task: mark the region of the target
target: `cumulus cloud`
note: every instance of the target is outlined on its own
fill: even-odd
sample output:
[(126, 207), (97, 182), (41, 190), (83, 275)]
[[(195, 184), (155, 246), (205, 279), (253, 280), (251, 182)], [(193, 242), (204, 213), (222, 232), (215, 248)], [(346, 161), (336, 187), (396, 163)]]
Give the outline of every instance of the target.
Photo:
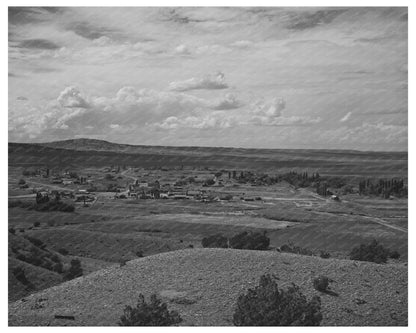
[(265, 117), (269, 117), (273, 118), (282, 116), (282, 111), (285, 109), (286, 103), (284, 99), (279, 97), (280, 98), (275, 98), (270, 102), (266, 102), (262, 100), (256, 102), (253, 106), (252, 113), (257, 116)]
[(228, 117), (221, 113), (215, 113), (199, 117), (195, 116), (191, 116), (183, 118), (179, 118), (174, 116), (169, 117), (162, 122), (154, 125), (156, 126), (165, 129), (190, 128), (199, 129), (220, 129), (229, 128), (235, 125), (235, 121), (232, 117)]
[(315, 124), (320, 122), (321, 118), (320, 117), (316, 118), (306, 117), (295, 116), (291, 116), (289, 117), (284, 117), (272, 118), (272, 119), (268, 117), (253, 117), (252, 120), (253, 124), (264, 126), (299, 126)]
[(201, 55), (209, 56), (210, 55), (223, 55), (232, 51), (232, 48), (225, 46), (217, 44), (207, 44), (209, 45), (204, 45), (197, 48), (195, 52), (196, 54)]
[(225, 77), (223, 73), (219, 72), (213, 76), (209, 75), (203, 78), (192, 78), (187, 80), (181, 81), (174, 81), (169, 84), (169, 90), (174, 91), (185, 91), (201, 89), (215, 90), (216, 89), (225, 89), (229, 87), (225, 81)]
[(226, 94), (223, 99), (219, 101), (211, 107), (213, 108), (211, 109), (218, 110), (229, 110), (238, 108), (242, 106), (242, 105), (233, 94)]
[[(52, 137), (56, 139), (66, 136), (87, 135), (107, 135), (117, 133), (133, 137), (137, 131), (147, 127), (168, 130), (173, 130), (181, 128), (208, 130), (226, 129), (238, 126), (295, 126), (315, 123), (320, 120), (306, 117), (292, 116), (286, 117), (282, 114), (286, 104), (282, 98), (276, 98), (270, 101), (260, 101), (254, 104), (251, 109), (246, 107), (232, 94), (227, 94), (221, 99), (212, 101), (196, 97), (182, 92), (170, 91), (159, 91), (148, 89), (136, 89), (130, 86), (122, 87), (114, 96), (90, 96), (87, 100), (79, 90), (72, 86), (66, 88), (60, 93), (58, 98), (47, 105), (44, 110), (35, 111), (43, 115), (35, 119), (25, 117), (9, 119), (9, 128), (12, 133), (18, 132), (23, 136), (31, 136)], [(241, 109), (235, 113), (236, 108)]]
[(248, 40), (240, 40), (238, 41), (237, 41), (231, 44), (231, 46), (238, 48), (244, 49), (249, 47), (253, 45), (253, 42), (252, 42)]
[(167, 130), (172, 130), (180, 128), (199, 129), (225, 129), (239, 124), (240, 120), (231, 110), (241, 106), (234, 94), (227, 94), (221, 100), (213, 101), (200, 98), (182, 92), (164, 91), (159, 91), (147, 89), (136, 89), (130, 86), (122, 87), (114, 96), (90, 96), (87, 100), (81, 91), (72, 86), (66, 88), (61, 92), (56, 100), (52, 101), (42, 110), (36, 110), (31, 113), (42, 114), (35, 119), (26, 117), (13, 117), (9, 119), (9, 130), (13, 133), (19, 133), (20, 137), (38, 136), (44, 138), (53, 137), (54, 140), (61, 138), (85, 134), (89, 135), (108, 135), (116, 133), (132, 136), (139, 130), (146, 128), (157, 128)]
[(249, 121), (253, 124), (263, 126), (298, 126), (314, 124), (318, 123), (322, 120), (319, 118), (313, 118), (305, 116), (284, 116), (282, 111), (286, 108), (286, 103), (284, 99), (280, 98), (274, 98), (271, 102), (259, 101), (254, 104), (251, 112), (251, 116)]
[[(170, 117), (178, 117), (178, 126), (186, 126), (204, 128), (208, 126), (216, 126), (212, 119), (198, 120), (204, 116), (204, 112), (213, 112), (210, 107), (212, 103), (206, 100), (182, 93), (150, 90), (146, 89), (137, 90), (128, 86), (120, 89), (113, 97), (101, 96), (92, 96), (87, 101), (81, 92), (74, 87), (68, 87), (63, 90), (55, 101), (51, 101), (43, 110), (33, 110), (30, 114), (39, 113), (43, 115), (36, 117), (10, 117), (9, 122), (9, 130), (14, 133), (19, 133), (19, 137), (38, 136), (47, 137), (65, 135), (80, 135), (80, 133), (87, 133), (97, 135), (105, 134), (110, 129), (114, 131), (124, 131), (131, 134), (139, 129), (149, 125), (161, 124)], [(164, 127), (171, 127), (168, 120)]]
[(111, 44), (112, 42), (111, 38), (110, 38), (106, 36), (102, 36), (98, 38), (97, 38), (92, 41), (93, 44), (97, 46), (105, 46)]
[(186, 45), (182, 44), (178, 46), (174, 49), (174, 52), (177, 54), (185, 55), (189, 55), (191, 53), (189, 49)]
[(350, 119), (350, 118), (352, 114), (351, 112), (348, 112), (344, 117), (340, 119), (340, 122), (345, 122)]
[(71, 86), (66, 88), (62, 91), (57, 99), (57, 100), (60, 104), (62, 106), (66, 108), (87, 108), (90, 106), (81, 94), (79, 90), (74, 87)]

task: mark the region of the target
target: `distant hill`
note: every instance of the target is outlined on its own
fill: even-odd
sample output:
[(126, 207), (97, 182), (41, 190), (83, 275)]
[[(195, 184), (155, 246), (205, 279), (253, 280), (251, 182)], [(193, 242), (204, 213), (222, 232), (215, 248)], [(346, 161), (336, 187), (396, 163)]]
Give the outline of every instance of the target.
[[(125, 306), (136, 304), (139, 294), (143, 293), (147, 298), (152, 293), (157, 293), (168, 305), (170, 309), (177, 310), (184, 320), (181, 325), (227, 326), (232, 324), (232, 316), (238, 295), (257, 285), (261, 275), (266, 273), (273, 274), (277, 279), (279, 287), (285, 288), (293, 282), (301, 287), (301, 291), (309, 298), (315, 295), (321, 296), (323, 317), (322, 326), (334, 325), (343, 326), (407, 326), (408, 297), (407, 280), (407, 267), (403, 264), (378, 264), (346, 260), (328, 259), (268, 251), (259, 251), (224, 249), (189, 249), (154, 255), (128, 262), (125, 266), (108, 268), (26, 297), (22, 300), (9, 304), (9, 325), (33, 326), (37, 325), (116, 326)], [(313, 279), (321, 274), (331, 279), (330, 293), (320, 293), (313, 288)], [(74, 320), (54, 319), (55, 315), (74, 316)]]
[(317, 170), (322, 174), (370, 176), (381, 175), (388, 177), (393, 176), (402, 177), (407, 174), (407, 152), (365, 152), (346, 150), (307, 150), (222, 148), (218, 147), (181, 147), (159, 146), (138, 146), (112, 143), (105, 141), (89, 139), (76, 139), (55, 142), (35, 144), (9, 143), (9, 166), (39, 166), (60, 167), (125, 165), (133, 167), (202, 167), (231, 169), (270, 170), (284, 169), (288, 170), (296, 168), (303, 170)]

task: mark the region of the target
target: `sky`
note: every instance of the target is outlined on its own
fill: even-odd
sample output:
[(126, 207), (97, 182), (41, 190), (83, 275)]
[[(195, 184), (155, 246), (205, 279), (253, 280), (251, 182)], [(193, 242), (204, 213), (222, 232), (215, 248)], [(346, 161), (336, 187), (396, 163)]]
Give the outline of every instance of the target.
[(249, 148), (340, 149), (408, 151), (408, 8), (342, 7), (327, 8), (309, 7), (223, 7), (130, 7), (9, 7), (8, 142), (43, 142), (77, 138), (94, 138), (120, 143), (151, 145), (241, 147)]

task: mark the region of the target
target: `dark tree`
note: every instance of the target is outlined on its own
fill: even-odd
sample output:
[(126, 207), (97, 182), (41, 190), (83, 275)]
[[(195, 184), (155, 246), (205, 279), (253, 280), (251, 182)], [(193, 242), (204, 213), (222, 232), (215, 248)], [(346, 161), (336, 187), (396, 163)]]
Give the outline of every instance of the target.
[(143, 294), (140, 294), (136, 307), (126, 306), (124, 310), (124, 314), (120, 317), (118, 324), (120, 326), (171, 326), (182, 322), (182, 319), (176, 311), (169, 311), (166, 304), (159, 299), (155, 294), (151, 295), (149, 304), (146, 302)]
[(234, 325), (239, 326), (319, 326), (322, 319), (321, 308), (321, 302), (319, 296), (314, 296), (309, 302), (301, 292), (298, 286), (293, 284), (286, 290), (279, 289), (274, 279), (269, 274), (261, 276), (259, 285), (253, 289), (249, 289), (247, 294), (242, 294), (238, 297), (236, 309), (233, 318)]
[(71, 260), (71, 265), (69, 270), (66, 275), (66, 278), (69, 280), (79, 277), (83, 275), (83, 271), (82, 269), (80, 260), (76, 259), (72, 259), (74, 260)]

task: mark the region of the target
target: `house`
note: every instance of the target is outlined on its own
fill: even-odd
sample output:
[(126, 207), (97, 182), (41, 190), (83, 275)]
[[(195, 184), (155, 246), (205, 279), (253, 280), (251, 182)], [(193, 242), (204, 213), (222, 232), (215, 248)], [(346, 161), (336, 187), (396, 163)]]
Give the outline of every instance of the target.
[(161, 186), (159, 181), (157, 180), (153, 181), (155, 182), (148, 182), (148, 187), (156, 188), (160, 189)]
[(173, 199), (177, 200), (184, 199), (189, 199), (187, 195), (185, 194), (175, 194), (174, 196), (173, 194)]
[(169, 197), (168, 193), (160, 193), (160, 199), (168, 199)]
[(83, 189), (79, 189), (77, 192), (77, 194), (89, 194), (89, 192), (87, 190)]
[(63, 198), (74, 198), (74, 194), (70, 191), (61, 191), (60, 194)]
[(335, 201), (340, 201), (340, 198), (336, 195), (331, 195), (331, 199)]
[(53, 184), (60, 184), (64, 181), (60, 178), (53, 178), (52, 181)]
[(138, 193), (130, 190), (128, 190), (127, 195), (130, 197), (136, 198), (138, 197)]
[(75, 197), (75, 201), (78, 202), (92, 202), (96, 199), (92, 196), (87, 195), (83, 194), (85, 195), (76, 195)]
[(197, 190), (188, 190), (187, 192), (186, 190), (186, 195), (188, 196), (195, 197), (201, 195), (201, 191)]

